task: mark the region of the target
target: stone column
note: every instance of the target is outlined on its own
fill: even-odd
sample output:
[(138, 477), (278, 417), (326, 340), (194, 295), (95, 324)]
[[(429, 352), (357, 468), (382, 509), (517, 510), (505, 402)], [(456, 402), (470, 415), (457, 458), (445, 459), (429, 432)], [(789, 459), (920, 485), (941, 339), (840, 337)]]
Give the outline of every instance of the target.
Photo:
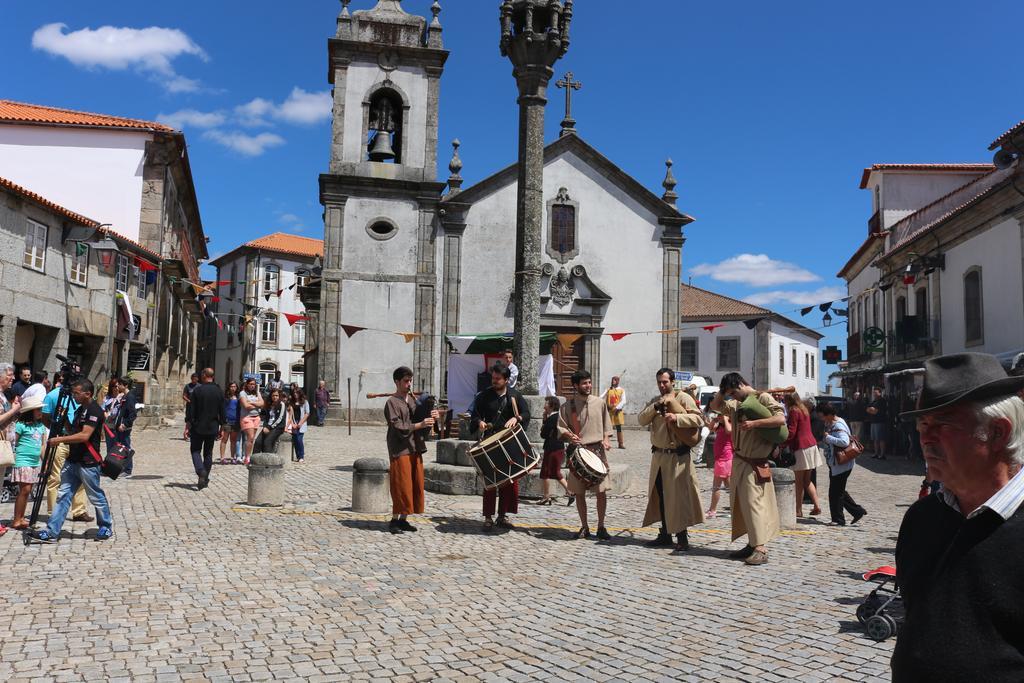
[(325, 227), (324, 262), (321, 285), (321, 307), (318, 326), (318, 337), (319, 341), (318, 362), (321, 379), (325, 379), (328, 389), (337, 396), (342, 387), (340, 347), (342, 304), (342, 250), (344, 238), (344, 212), (348, 197), (333, 196), (323, 199)]
[[(444, 220), (444, 244), (442, 280), (442, 295), (441, 326), (443, 335), (455, 334), (459, 332), (459, 312), (461, 269), (461, 256), (462, 240), (466, 227), (465, 217), (463, 207), (448, 203), (446, 209), (447, 216)], [(443, 338), (439, 346), (441, 355), (440, 370), (440, 379), (441, 397), (447, 399), (446, 379), (449, 353)]]
[(415, 331), (421, 335), (414, 340), (414, 374), (418, 378), (416, 389), (435, 394), (434, 375), (436, 313), (436, 266), (434, 232), (434, 226), (438, 197), (419, 197), (419, 231), (417, 245), (417, 267), (415, 303)]
[(13, 363), (15, 350), (15, 343), (17, 324), (17, 316), (8, 314), (0, 316), (0, 362), (9, 362)]
[[(663, 254), (663, 329), (679, 330), (681, 314), (681, 271), (682, 249), (684, 240), (679, 222), (674, 221), (663, 221), (664, 231), (662, 238)], [(680, 332), (662, 334), (662, 367), (672, 367), (678, 366), (680, 349)]]
[(544, 211), (543, 190), (544, 154), (544, 127), (547, 85), (554, 72), (550, 67), (530, 65), (514, 71), (520, 94), (518, 102), (520, 107), (519, 128), (519, 161), (518, 170), (514, 326), (515, 332), (514, 349), (515, 361), (520, 371), (519, 389), (522, 393), (532, 395), (538, 392), (537, 380), (540, 325), (539, 305), (540, 297), (542, 232)]

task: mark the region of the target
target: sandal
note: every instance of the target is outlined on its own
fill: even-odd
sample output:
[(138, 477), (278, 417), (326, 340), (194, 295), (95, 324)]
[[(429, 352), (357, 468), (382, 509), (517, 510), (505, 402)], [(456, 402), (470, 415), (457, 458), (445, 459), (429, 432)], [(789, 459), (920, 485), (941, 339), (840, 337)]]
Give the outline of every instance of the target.
[(810, 516), (815, 516), (819, 515), (823, 512), (822, 511), (819, 507), (814, 507), (810, 513)]
[(26, 520), (19, 520), (11, 524), (9, 528), (20, 531), (24, 530), (29, 528), (29, 522)]
[(575, 539), (586, 539), (592, 537), (590, 532), (589, 527), (581, 527), (578, 532), (575, 533), (573, 537)]

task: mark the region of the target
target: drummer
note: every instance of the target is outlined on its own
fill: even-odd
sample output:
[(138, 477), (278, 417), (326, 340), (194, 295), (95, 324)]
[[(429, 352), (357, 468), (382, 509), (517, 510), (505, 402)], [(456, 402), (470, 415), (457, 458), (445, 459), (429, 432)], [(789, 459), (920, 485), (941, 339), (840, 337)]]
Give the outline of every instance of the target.
[[(606, 453), (611, 447), (611, 437), (614, 431), (605, 401), (593, 394), (593, 383), (591, 374), (585, 370), (577, 370), (571, 377), (576, 394), (560, 408), (558, 426), (562, 440), (587, 449), (595, 453), (608, 466)], [(576, 496), (576, 504), (582, 527), (573, 537), (578, 539), (590, 537), (586, 493), (590, 488), (596, 488), (598, 525), (596, 537), (600, 540), (610, 540), (610, 535), (604, 525), (607, 505), (607, 492), (610, 487), (610, 477), (605, 477), (599, 484), (589, 485), (570, 471), (568, 479), (570, 488)]]
[(702, 412), (689, 393), (673, 391), (674, 372), (668, 368), (663, 368), (655, 375), (660, 396), (651, 400), (638, 415), (640, 426), (650, 425), (652, 459), (648, 489), (649, 501), (642, 526), (648, 526), (660, 520), (661, 528), (656, 539), (647, 543), (647, 547), (668, 547), (673, 545), (672, 534), (676, 535), (675, 551), (689, 550), (687, 527), (701, 523), (705, 520), (690, 448), (699, 442), (701, 430), (705, 424)]
[[(518, 424), (525, 430), (530, 420), (529, 406), (519, 392), (509, 386), (511, 371), (508, 365), (498, 360), (491, 368), (491, 387), (477, 394), (471, 414), (471, 421), (480, 439), (485, 439), (502, 430), (511, 428)], [(493, 519), (497, 502), (497, 527), (510, 529), (514, 526), (507, 520), (507, 514), (517, 514), (519, 490), (518, 480), (501, 485), (497, 490), (484, 491), (483, 500), (484, 531), (491, 531), (496, 524)]]

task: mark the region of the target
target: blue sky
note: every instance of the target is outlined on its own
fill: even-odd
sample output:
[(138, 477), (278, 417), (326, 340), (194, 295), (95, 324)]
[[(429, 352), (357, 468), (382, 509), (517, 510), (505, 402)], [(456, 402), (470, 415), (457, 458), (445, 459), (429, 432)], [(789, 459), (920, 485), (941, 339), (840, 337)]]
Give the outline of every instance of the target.
[[(808, 0), (774, 3), (623, 2), (580, 0), (577, 5), (572, 48), (557, 70), (572, 70), (585, 87), (576, 96), (575, 115), (582, 136), (647, 186), (660, 193), (666, 156), (674, 159), (681, 209), (699, 219), (688, 228), (683, 271), (696, 285), (786, 311), (840, 295), (842, 283), (833, 276), (865, 237), (871, 198), (858, 188), (861, 169), (870, 163), (989, 161), (988, 143), (1024, 116), (1024, 95), (1012, 66), (1019, 61), (1017, 37), (1008, 27), (1022, 25), (1024, 6), (1010, 0), (829, 3)], [(244, 241), (279, 229), (322, 237), (316, 180), (328, 160), (326, 48), (340, 5), (332, 0), (150, 3), (15, 2), (7, 1), (0, 22), (0, 61), (13, 67), (0, 70), (0, 97), (140, 118), (163, 118), (184, 125), (211, 254), (219, 254)], [(459, 137), (467, 186), (511, 162), (516, 152), (517, 116), (510, 67), (498, 52), (498, 0), (441, 0), (445, 44), (452, 53), (442, 83), (440, 178), (447, 177), (447, 142)], [(557, 92), (548, 110), (548, 140), (555, 138), (563, 107)], [(428, 14), (431, 0), (403, 0), (406, 11)], [(845, 346), (845, 328), (831, 328), (825, 342)], [(814, 328), (821, 324), (817, 310), (801, 321)], [(353, 0), (352, 10), (372, 6), (372, 0)]]

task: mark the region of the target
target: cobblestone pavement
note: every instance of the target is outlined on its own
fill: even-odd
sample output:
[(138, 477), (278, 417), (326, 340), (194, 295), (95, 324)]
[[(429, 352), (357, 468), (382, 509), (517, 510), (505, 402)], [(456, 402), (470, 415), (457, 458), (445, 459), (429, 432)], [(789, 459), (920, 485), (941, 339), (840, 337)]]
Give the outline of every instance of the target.
[[(809, 519), (770, 546), (770, 564), (753, 568), (729, 559), (728, 518), (719, 517), (691, 533), (693, 549), (685, 554), (641, 547), (654, 531), (637, 529), (646, 501), (647, 452), (644, 432), (628, 432), (629, 449), (610, 452), (636, 469), (636, 489), (610, 499), (608, 524), (615, 538), (609, 543), (567, 539), (579, 522), (570, 508), (522, 505), (513, 530), (487, 536), (480, 531), (479, 498), (427, 494), (427, 515), (416, 520), (418, 534), (384, 534), (384, 518), (349, 512), (353, 460), (383, 453), (383, 428), (323, 428), (309, 431), (307, 465), (287, 464), (287, 507), (273, 511), (250, 511), (240, 505), (246, 498), (246, 470), (239, 466), (215, 467), (208, 490), (196, 492), (186, 445), (172, 429), (136, 434), (136, 477), (104, 484), (114, 511), (116, 537), (110, 543), (93, 543), (94, 526), (70, 522), (59, 545), (25, 545), (14, 531), (0, 539), (0, 556), (7, 571), (7, 603), (0, 612), (0, 681), (121, 680), (596, 680), (695, 681), (886, 680), (892, 644), (869, 641), (855, 620), (854, 607), (869, 590), (857, 573), (891, 562), (899, 522), (921, 481), (916, 467), (904, 461), (864, 461), (850, 480), (849, 492), (870, 511), (857, 527), (833, 528)], [(701, 469), (700, 476), (706, 505), (711, 471)], [(825, 502), (827, 471), (821, 470), (822, 498)], [(10, 519), (11, 505), (3, 505), (0, 518)]]

